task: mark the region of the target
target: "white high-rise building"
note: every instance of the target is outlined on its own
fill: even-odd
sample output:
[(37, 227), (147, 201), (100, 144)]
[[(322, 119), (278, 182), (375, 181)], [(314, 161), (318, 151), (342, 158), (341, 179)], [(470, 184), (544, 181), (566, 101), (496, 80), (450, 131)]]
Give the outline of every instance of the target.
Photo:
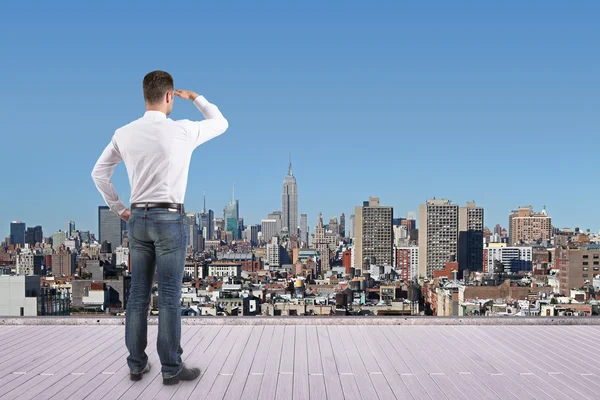
[(287, 232), (291, 235), (297, 234), (298, 224), (298, 204), (297, 183), (292, 171), (292, 165), (290, 160), (288, 171), (288, 175), (285, 177), (282, 188), (282, 230)]
[(265, 243), (270, 243), (271, 239), (279, 234), (278, 229), (278, 221), (274, 219), (265, 219), (261, 221), (261, 225), (262, 241)]

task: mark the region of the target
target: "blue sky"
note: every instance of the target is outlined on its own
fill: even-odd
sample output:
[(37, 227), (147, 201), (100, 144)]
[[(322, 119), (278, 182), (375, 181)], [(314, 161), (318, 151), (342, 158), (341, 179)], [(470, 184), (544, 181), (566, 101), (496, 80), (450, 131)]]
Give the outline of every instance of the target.
[[(42, 224), (47, 236), (74, 219), (79, 229), (97, 231), (97, 206), (103, 203), (90, 178), (92, 166), (116, 129), (143, 114), (141, 83), (144, 74), (157, 68), (172, 72), (177, 87), (197, 91), (219, 106), (231, 125), (224, 135), (195, 150), (190, 171), (186, 203), (188, 211), (201, 210), (203, 190), (207, 192), (208, 204), (218, 216), (230, 198), (234, 180), (242, 217), (254, 224), (281, 205), (281, 187), (290, 151), (299, 187), (299, 211), (309, 215), (309, 225), (314, 228), (319, 210), (328, 219), (343, 212), (350, 214), (354, 207), (373, 194), (402, 217), (430, 197), (447, 198), (458, 204), (473, 200), (485, 207), (487, 225), (506, 224), (508, 212), (520, 205), (546, 206), (556, 226), (600, 229), (600, 215), (595, 212), (600, 189), (596, 182), (600, 119), (600, 31), (598, 2), (372, 2), (230, 2), (9, 2), (0, 8), (0, 35), (3, 39), (0, 73), (4, 95), (0, 97), (0, 168), (3, 172), (0, 200), (0, 235), (7, 236), (10, 221), (19, 219), (30, 225)], [(113, 179), (122, 198), (129, 199), (129, 189), (124, 166), (119, 166)], [(180, 100), (171, 116), (176, 119), (200, 116), (192, 104)]]

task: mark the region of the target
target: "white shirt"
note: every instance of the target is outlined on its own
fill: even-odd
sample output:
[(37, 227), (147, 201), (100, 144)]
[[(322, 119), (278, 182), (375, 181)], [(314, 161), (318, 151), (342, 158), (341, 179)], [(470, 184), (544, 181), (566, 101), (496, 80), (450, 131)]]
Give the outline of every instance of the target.
[(126, 167), (131, 187), (130, 203), (149, 202), (184, 203), (190, 161), (193, 150), (203, 143), (224, 133), (228, 127), (228, 122), (215, 105), (210, 103), (202, 96), (198, 96), (193, 102), (206, 119), (202, 121), (179, 120), (175, 121), (168, 118), (161, 111), (146, 111), (143, 117), (116, 130), (112, 139), (96, 163), (92, 172), (92, 178), (108, 206), (120, 216), (128, 208), (119, 198), (110, 179), (118, 162), (124, 161)]

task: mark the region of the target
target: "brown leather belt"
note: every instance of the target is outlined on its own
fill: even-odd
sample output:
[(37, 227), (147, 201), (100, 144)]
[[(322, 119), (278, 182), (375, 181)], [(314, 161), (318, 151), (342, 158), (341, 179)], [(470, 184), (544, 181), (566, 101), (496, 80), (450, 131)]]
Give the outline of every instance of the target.
[(171, 209), (182, 213), (184, 212), (184, 208), (183, 204), (177, 203), (160, 203), (149, 202), (145, 203), (135, 203), (131, 204), (131, 209), (147, 209), (145, 210), (158, 208), (165, 209)]

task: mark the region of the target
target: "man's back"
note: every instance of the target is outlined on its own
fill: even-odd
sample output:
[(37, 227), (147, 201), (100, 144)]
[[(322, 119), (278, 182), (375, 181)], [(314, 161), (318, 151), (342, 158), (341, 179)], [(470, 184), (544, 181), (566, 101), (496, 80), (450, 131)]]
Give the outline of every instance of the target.
[[(143, 117), (117, 130), (95, 165), (92, 176), (96, 185), (109, 207), (128, 223), (131, 264), (131, 287), (127, 305), (126, 322), (126, 343), (129, 353), (127, 360), (130, 370), (130, 378), (135, 381), (142, 379), (143, 375), (151, 370), (146, 352), (147, 340), (147, 321), (149, 305), (155, 270), (158, 276), (159, 320), (157, 344), (164, 384), (169, 385), (196, 379), (200, 376), (200, 369), (186, 367), (182, 362), (181, 331), (181, 290), (186, 256), (187, 230), (184, 225), (184, 203), (191, 154), (197, 146), (223, 133), (228, 127), (228, 123), (217, 107), (195, 92), (174, 89), (172, 76), (164, 71), (153, 71), (145, 76), (143, 83), (146, 112)], [(166, 117), (172, 112), (174, 96), (187, 100), (192, 100), (206, 119), (198, 122), (188, 120), (174, 121)], [(131, 186), (131, 210), (121, 201), (114, 188), (111, 178), (116, 165), (121, 161), (125, 163)]]

